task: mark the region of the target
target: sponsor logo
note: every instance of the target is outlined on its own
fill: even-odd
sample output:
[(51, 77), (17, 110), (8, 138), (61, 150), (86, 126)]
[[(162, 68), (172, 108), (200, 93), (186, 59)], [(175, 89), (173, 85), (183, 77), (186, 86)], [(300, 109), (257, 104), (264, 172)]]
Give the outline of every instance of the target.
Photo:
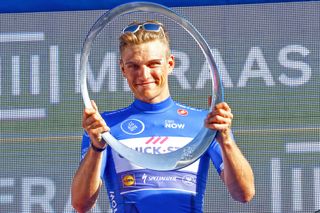
[(148, 175), (146, 175), (145, 172), (142, 176), (143, 183), (146, 184), (146, 182)]
[(122, 182), (124, 187), (127, 187), (135, 185), (135, 176), (131, 174), (129, 174), (122, 177)]
[(159, 154), (168, 153), (174, 151), (175, 151), (181, 147), (170, 146), (166, 147), (156, 146), (151, 146), (153, 147), (149, 146), (145, 147), (139, 146), (141, 147), (135, 147), (135, 150), (139, 152), (151, 154)]
[(110, 191), (109, 196), (111, 202), (110, 205), (113, 210), (113, 212), (117, 212), (118, 208), (117, 210), (117, 203), (115, 197), (115, 192), (114, 191)]
[(184, 129), (185, 125), (184, 123), (177, 123), (173, 120), (165, 120), (165, 128), (176, 129)]
[(196, 184), (196, 178), (190, 175), (186, 175), (182, 177), (182, 182), (186, 185), (190, 185), (188, 186)]
[(136, 119), (130, 119), (123, 121), (121, 124), (121, 130), (125, 133), (131, 135), (137, 135), (143, 132), (145, 128), (145, 124), (140, 120)]
[(144, 173), (142, 176), (143, 183), (146, 184), (148, 182), (176, 182), (177, 180), (177, 176), (160, 176), (148, 175)]
[(182, 116), (187, 116), (188, 115), (188, 111), (185, 109), (179, 109), (178, 108), (177, 113)]
[(169, 139), (167, 138), (169, 137), (163, 137), (157, 136), (159, 137), (153, 136), (144, 143), (146, 144), (162, 144)]
[(158, 136), (154, 136), (148, 139), (144, 142), (146, 144), (143, 146), (138, 146), (134, 147), (135, 150), (139, 152), (151, 154), (159, 154), (168, 153), (176, 150), (180, 148), (181, 147), (171, 146), (167, 146), (169, 145), (164, 143), (169, 140), (169, 137), (165, 136), (165, 137)]

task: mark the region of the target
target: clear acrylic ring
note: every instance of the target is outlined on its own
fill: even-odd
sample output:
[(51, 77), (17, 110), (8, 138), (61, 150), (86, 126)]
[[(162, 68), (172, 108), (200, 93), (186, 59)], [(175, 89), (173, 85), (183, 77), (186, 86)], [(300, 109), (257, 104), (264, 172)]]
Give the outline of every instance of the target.
[[(201, 35), (191, 23), (177, 14), (176, 12), (162, 5), (148, 2), (132, 2), (118, 6), (102, 15), (92, 27), (87, 36), (84, 43), (81, 55), (80, 68), (80, 83), (83, 100), (86, 108), (92, 108), (87, 87), (87, 74), (88, 60), (91, 48), (94, 41), (97, 36), (105, 26), (109, 24), (114, 18), (133, 12), (149, 12), (158, 13), (165, 16), (181, 26), (183, 28), (192, 36), (202, 51), (209, 65), (210, 73), (212, 81), (212, 96), (211, 105), (209, 111), (211, 111), (215, 104), (223, 101), (223, 89), (220, 76), (210, 49), (207, 43)], [(142, 167), (155, 170), (164, 171), (179, 169), (189, 165), (197, 160), (208, 148), (215, 137), (216, 133), (217, 132), (203, 127), (193, 140), (183, 147), (173, 152), (162, 154), (154, 154), (142, 153), (132, 149), (124, 145), (116, 139), (108, 132), (102, 134), (102, 138), (110, 145), (112, 149), (125, 158), (135, 164)]]

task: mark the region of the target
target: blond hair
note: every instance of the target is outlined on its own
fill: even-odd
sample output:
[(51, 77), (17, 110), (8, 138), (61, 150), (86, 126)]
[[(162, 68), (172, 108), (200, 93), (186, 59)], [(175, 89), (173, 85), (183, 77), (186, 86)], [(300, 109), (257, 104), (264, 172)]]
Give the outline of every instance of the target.
[[(169, 57), (171, 53), (170, 50), (170, 43), (168, 33), (164, 27), (160, 22), (153, 20), (149, 21), (146, 22), (150, 23), (156, 23), (161, 25), (161, 28), (159, 32), (149, 31), (147, 31), (142, 28), (140, 28), (137, 32), (133, 33), (130, 32), (124, 33), (119, 37), (119, 46), (120, 54), (122, 53), (127, 46), (134, 45), (138, 45), (140, 44), (158, 40), (167, 46), (167, 56)], [(144, 23), (135, 22), (130, 23), (128, 26), (135, 24), (140, 25)]]

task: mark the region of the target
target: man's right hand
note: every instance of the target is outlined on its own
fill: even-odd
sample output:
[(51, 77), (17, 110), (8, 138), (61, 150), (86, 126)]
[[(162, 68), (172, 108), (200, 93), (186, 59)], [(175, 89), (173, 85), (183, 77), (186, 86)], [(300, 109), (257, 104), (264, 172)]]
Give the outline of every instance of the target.
[(91, 142), (95, 147), (103, 149), (107, 146), (106, 142), (102, 140), (101, 134), (110, 130), (106, 123), (100, 114), (98, 110), (97, 106), (93, 100), (91, 100), (91, 105), (92, 103), (93, 108), (85, 108), (83, 113), (82, 126), (88, 134), (91, 140)]

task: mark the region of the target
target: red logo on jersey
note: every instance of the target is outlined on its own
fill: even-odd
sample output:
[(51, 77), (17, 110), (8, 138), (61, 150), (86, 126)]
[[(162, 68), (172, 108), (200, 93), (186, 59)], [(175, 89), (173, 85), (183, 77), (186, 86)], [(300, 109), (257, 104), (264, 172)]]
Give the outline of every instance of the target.
[(178, 108), (177, 113), (182, 116), (187, 116), (188, 115), (188, 111), (184, 109), (179, 109)]
[(161, 145), (162, 144), (169, 139), (167, 138), (169, 137), (164, 137), (156, 136), (158, 137), (153, 136), (144, 143), (147, 144), (148, 144), (152, 142), (154, 144), (158, 143), (158, 141)]

